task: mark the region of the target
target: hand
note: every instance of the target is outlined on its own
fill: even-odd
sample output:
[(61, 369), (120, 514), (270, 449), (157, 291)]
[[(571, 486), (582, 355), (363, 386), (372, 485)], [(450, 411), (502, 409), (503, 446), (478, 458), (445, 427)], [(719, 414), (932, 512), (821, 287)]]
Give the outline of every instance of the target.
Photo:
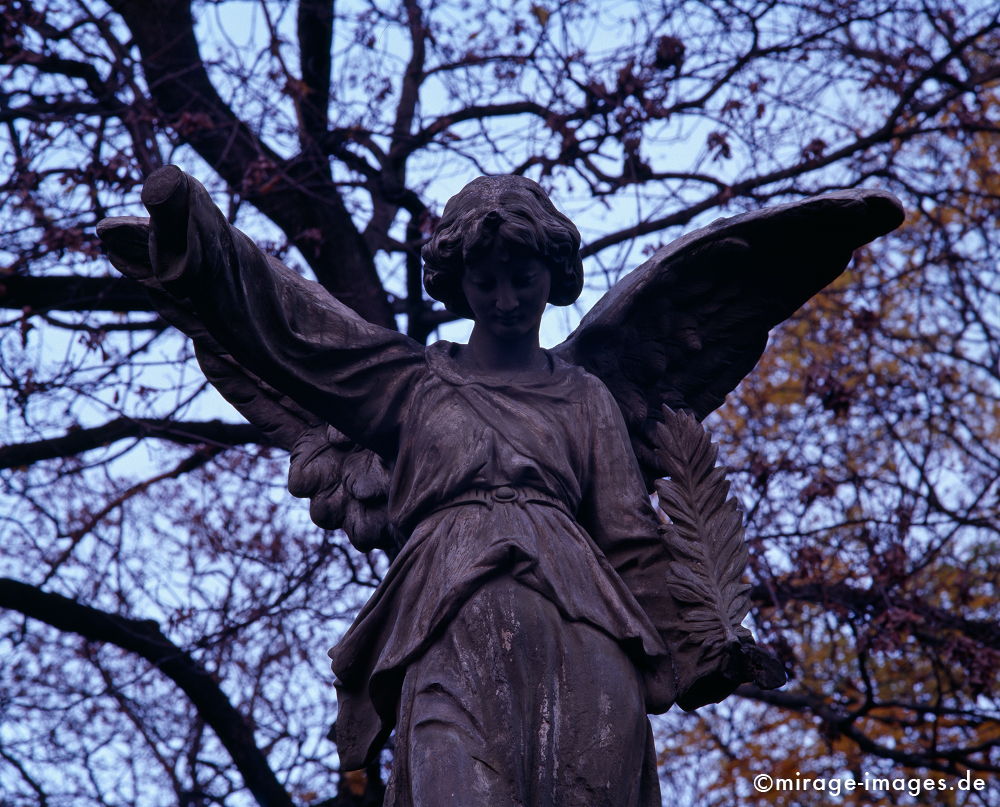
[(175, 165), (167, 165), (156, 170), (146, 180), (141, 195), (141, 200), (149, 212), (151, 229), (149, 252), (155, 275), (166, 280), (171, 273), (169, 267), (187, 252), (189, 203), (189, 178)]

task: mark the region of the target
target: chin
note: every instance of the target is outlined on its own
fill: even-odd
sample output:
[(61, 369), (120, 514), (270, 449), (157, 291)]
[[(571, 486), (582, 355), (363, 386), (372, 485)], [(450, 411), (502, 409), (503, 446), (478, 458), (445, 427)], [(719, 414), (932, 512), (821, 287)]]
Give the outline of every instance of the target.
[(508, 325), (497, 323), (493, 323), (490, 329), (497, 338), (504, 339), (518, 339), (528, 335), (532, 332), (532, 326), (530, 322), (519, 321)]

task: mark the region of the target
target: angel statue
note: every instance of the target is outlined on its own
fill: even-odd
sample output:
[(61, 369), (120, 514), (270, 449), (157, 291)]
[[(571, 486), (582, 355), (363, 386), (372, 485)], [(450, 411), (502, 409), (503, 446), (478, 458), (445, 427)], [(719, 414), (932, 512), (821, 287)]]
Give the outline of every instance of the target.
[(744, 681), (773, 689), (786, 681), (782, 665), (754, 644), (742, 622), (749, 608), (741, 518), (699, 420), (715, 409), (761, 356), (769, 331), (843, 270), (856, 247), (899, 226), (903, 212), (892, 195), (873, 191), (846, 191), (715, 222), (658, 251), (607, 293), (566, 341), (552, 351), (539, 348), (539, 324), (546, 304), (570, 305), (583, 287), (579, 232), (535, 182), (520, 176), (480, 177), (452, 197), (423, 252), (426, 291), (453, 312), (475, 321), (468, 345), (440, 341), (425, 348), (400, 333), (370, 324), (321, 288), (262, 252), (215, 208), (204, 186), (171, 165), (150, 175), (141, 194), (151, 218), (107, 218), (98, 229), (114, 266), (146, 286), (164, 316), (192, 338), (205, 375), (245, 416), (291, 452), (290, 491), (311, 498), (311, 515), (320, 526), (345, 529), (359, 550), (385, 549), (392, 558), (385, 578), (331, 654), (339, 701), (335, 737), (344, 770), (368, 765), (395, 729), (393, 766), (384, 803), (392, 807), (470, 805), (541, 807), (644, 807), (661, 804), (648, 714), (720, 701)]

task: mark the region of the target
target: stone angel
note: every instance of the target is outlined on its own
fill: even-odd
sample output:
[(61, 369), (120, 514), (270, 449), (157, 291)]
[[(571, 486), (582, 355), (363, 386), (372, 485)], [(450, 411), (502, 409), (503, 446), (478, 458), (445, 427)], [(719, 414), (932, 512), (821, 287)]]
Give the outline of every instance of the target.
[[(311, 516), (324, 528), (344, 528), (360, 551), (383, 547), (392, 559), (383, 581), (330, 655), (338, 689), (337, 746), (344, 769), (361, 768), (377, 756), (393, 729), (396, 742), (385, 804), (393, 807), (462, 805), (647, 807), (661, 803), (648, 714), (720, 701), (744, 681), (775, 688), (786, 680), (780, 664), (755, 646), (742, 622), (749, 609), (740, 516), (698, 421), (714, 410), (759, 360), (770, 330), (844, 270), (855, 248), (898, 226), (903, 214), (895, 198), (877, 191), (847, 191), (718, 221), (663, 248), (609, 291), (565, 342), (551, 351), (539, 347), (539, 324), (546, 304), (570, 305), (584, 285), (578, 231), (535, 182), (520, 176), (479, 177), (451, 199), (423, 252), (427, 293), (474, 323), (468, 345), (440, 341), (425, 348), (400, 333), (371, 325), (324, 290), (263, 253), (214, 206), (202, 185), (171, 165), (150, 176), (141, 195), (151, 218), (107, 218), (98, 229), (114, 266), (146, 286), (163, 315), (193, 339), (204, 371), (226, 398), (291, 454), (290, 491), (311, 499)], [(661, 514), (650, 503), (655, 485)]]

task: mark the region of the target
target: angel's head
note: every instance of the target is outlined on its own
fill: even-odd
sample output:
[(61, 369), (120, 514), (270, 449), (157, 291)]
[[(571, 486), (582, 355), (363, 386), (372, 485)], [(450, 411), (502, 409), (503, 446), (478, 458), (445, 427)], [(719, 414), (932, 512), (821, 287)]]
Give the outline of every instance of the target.
[(579, 233), (571, 221), (556, 209), (542, 188), (529, 178), (512, 176), (478, 177), (448, 201), (441, 219), (422, 253), (424, 264), (424, 282), (429, 294), (455, 313), (472, 319), (476, 318), (462, 285), (470, 267), (488, 265), (492, 256), (497, 255), (532, 263), (540, 262), (550, 273), (547, 301), (558, 306), (574, 303), (582, 290), (583, 276)]

